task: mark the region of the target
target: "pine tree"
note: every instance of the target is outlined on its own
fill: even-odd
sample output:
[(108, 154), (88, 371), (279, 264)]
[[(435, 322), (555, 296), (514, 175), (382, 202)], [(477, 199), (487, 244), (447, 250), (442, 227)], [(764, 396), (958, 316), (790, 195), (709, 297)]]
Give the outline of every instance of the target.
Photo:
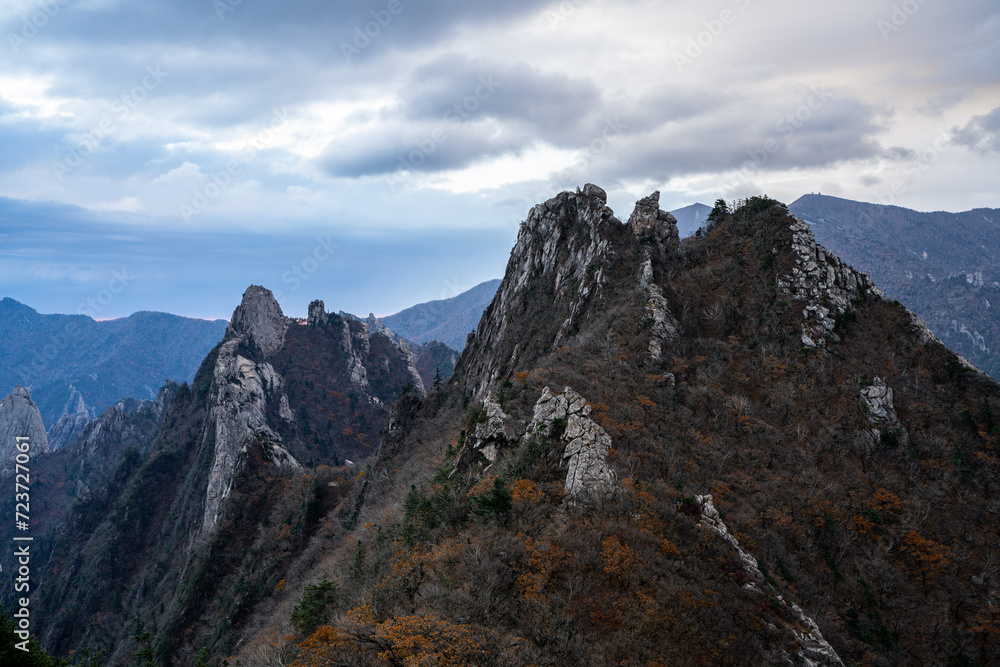
[(441, 375), (439, 367), (436, 367), (436, 370), (433, 382), (433, 388), (436, 390), (440, 389), (443, 381)]

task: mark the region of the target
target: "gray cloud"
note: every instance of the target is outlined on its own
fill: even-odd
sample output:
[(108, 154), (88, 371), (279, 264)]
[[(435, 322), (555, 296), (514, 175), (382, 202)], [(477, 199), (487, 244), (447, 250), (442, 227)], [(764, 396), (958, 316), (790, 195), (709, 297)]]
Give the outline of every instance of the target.
[(1000, 106), (987, 113), (987, 114), (972, 117), (966, 125), (960, 128), (954, 128), (952, 132), (952, 142), (967, 147), (981, 154), (1000, 154)]

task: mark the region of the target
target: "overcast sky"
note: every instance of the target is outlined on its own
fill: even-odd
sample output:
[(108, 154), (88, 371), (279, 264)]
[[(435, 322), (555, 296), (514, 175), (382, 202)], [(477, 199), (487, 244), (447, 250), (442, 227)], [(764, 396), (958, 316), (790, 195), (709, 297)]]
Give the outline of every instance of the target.
[(374, 0), (346, 3), (312, 0), (3, 0), (0, 13), (0, 292), (45, 312), (77, 312), (98, 300), (100, 318), (150, 309), (202, 317), (228, 317), (251, 281), (280, 292), (285, 313), (303, 317), (308, 300), (323, 297), (329, 309), (388, 314), (419, 301), (449, 296), (502, 273), (519, 223), (534, 203), (590, 181), (604, 186), (619, 217), (627, 217), (635, 200), (659, 188), (664, 209), (764, 193), (787, 202), (811, 191), (929, 211), (1000, 207), (1000, 9), (995, 0), (844, 0), (837, 2), (758, 0), (569, 0), (563, 1)]

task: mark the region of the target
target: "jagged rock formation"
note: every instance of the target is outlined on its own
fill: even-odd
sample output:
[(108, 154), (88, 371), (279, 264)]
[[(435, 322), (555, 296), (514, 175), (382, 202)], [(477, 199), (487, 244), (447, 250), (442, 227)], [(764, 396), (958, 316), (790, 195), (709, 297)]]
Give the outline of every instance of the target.
[[(251, 438), (262, 439), (273, 450), (270, 454), (271, 460), (293, 468), (301, 467), (291, 454), (280, 445), (280, 438), (266, 423), (266, 396), (268, 392), (280, 391), (282, 381), (268, 362), (256, 363), (238, 354), (239, 346), (248, 342), (260, 343), (254, 336), (257, 332), (252, 329), (246, 332), (231, 328), (231, 333), (236, 335), (221, 346), (215, 368), (211, 398), (212, 404), (209, 427), (213, 432), (215, 454), (206, 492), (204, 519), (204, 528), (209, 531), (216, 523), (221, 502), (229, 494), (238, 458), (245, 454)], [(266, 327), (265, 342), (272, 336), (274, 329)], [(248, 309), (244, 308), (244, 318)]]
[(289, 322), (284, 316), (279, 305), (270, 290), (256, 285), (251, 285), (244, 294), (242, 302), (233, 313), (227, 332), (227, 337), (242, 337), (264, 355), (270, 355), (281, 347)]
[[(974, 525), (992, 525), (998, 489), (993, 435), (1000, 407), (1000, 388), (964, 367), (900, 305), (883, 298), (870, 281), (815, 245), (806, 228), (776, 202), (759, 196), (713, 218), (703, 234), (675, 246), (669, 218), (655, 210), (655, 196), (641, 200), (627, 225), (608, 211), (602, 190), (589, 185), (535, 206), (522, 226), (502, 283), (444, 390), (421, 403), (414, 397), (394, 411), (378, 456), (364, 476), (348, 525), (357, 526), (343, 543), (367, 566), (365, 584), (346, 583), (330, 612), (336, 642), (316, 634), (307, 646), (317, 660), (378, 662), (365, 642), (426, 618), (444, 633), (460, 625), (478, 651), (487, 646), (500, 664), (805, 664), (809, 665), (943, 663), (962, 655), (984, 662), (996, 658), (995, 648), (975, 638), (990, 608), (982, 602), (947, 628), (926, 623), (946, 597), (953, 605), (982, 599), (979, 587), (997, 588), (985, 539), (963, 538)], [(907, 435), (862, 448), (845, 447), (854, 433), (870, 434), (874, 419)], [(358, 582), (358, 568), (342, 555), (323, 562), (343, 582)], [(377, 615), (366, 615), (372, 590), (391, 591)], [(390, 561), (373, 556), (389, 538), (397, 540)], [(430, 654), (407, 647), (399, 658), (420, 661)], [(882, 378), (859, 399), (858, 379)], [(445, 650), (424, 634), (420, 647)], [(573, 387), (556, 396), (550, 386)], [(724, 539), (706, 539), (705, 527)]]
[(893, 392), (880, 377), (875, 377), (871, 385), (861, 389), (861, 398), (868, 420), (874, 425), (881, 425), (898, 424), (898, 419), (893, 404)]
[(790, 274), (779, 280), (779, 284), (798, 299), (806, 301), (802, 313), (802, 344), (811, 347), (824, 346), (828, 337), (836, 337), (836, 316), (843, 315), (851, 308), (856, 300), (868, 297), (884, 297), (883, 293), (873, 283), (868, 275), (845, 265), (836, 257), (817, 244), (808, 224), (796, 219), (790, 226), (792, 233), (792, 249), (796, 256), (795, 265)]
[[(613, 495), (617, 478), (615, 471), (608, 465), (607, 458), (612, 443), (609, 435), (590, 417), (592, 409), (582, 396), (567, 386), (562, 395), (554, 395), (546, 386), (534, 407), (533, 416), (525, 434), (525, 439), (540, 433), (550, 437), (557, 435), (560, 441), (566, 443), (562, 456), (562, 463), (567, 468), (565, 490), (574, 501), (592, 501), (605, 499)], [(560, 426), (563, 431), (557, 432)]]
[[(658, 192), (639, 200), (627, 226), (618, 220), (607, 204), (606, 192), (595, 185), (589, 184), (576, 193), (564, 193), (532, 208), (520, 230), (507, 267), (506, 276), (493, 302), (487, 309), (470, 342), (475, 352), (462, 355), (469, 365), (466, 376), (477, 378), (478, 385), (469, 388), (480, 398), (521, 360), (526, 344), (557, 347), (576, 333), (581, 320), (589, 309), (607, 305), (604, 292), (613, 271), (631, 259), (625, 253), (634, 253), (642, 246), (644, 255), (659, 263), (676, 251), (678, 234), (671, 215), (658, 210)], [(560, 314), (553, 324), (538, 323), (528, 339), (511, 345), (510, 327), (517, 315), (540, 297), (553, 300)], [(650, 302), (652, 320), (659, 323), (655, 334), (664, 341), (670, 337), (671, 318), (653, 290)], [(652, 275), (646, 282), (652, 284)]]
[[(309, 473), (273, 465), (270, 432), (250, 432), (213, 530), (201, 532), (204, 493), (215, 452), (212, 392), (224, 345), (210, 355), (189, 395), (176, 400), (147, 462), (121, 473), (70, 520), (45, 576), (52, 584), (40, 607), (47, 643), (63, 651), (95, 636), (117, 636), (112, 664), (128, 662), (135, 618), (156, 629), (161, 663), (190, 664), (198, 647), (250, 664), (266, 653), (317, 664), (382, 665), (389, 649), (397, 662), (479, 664), (486, 654), (495, 664), (898, 664), (995, 663), (1000, 656), (983, 632), (996, 618), (990, 602), (1000, 585), (989, 535), (1000, 507), (996, 433), (1000, 386), (966, 369), (898, 304), (851, 286), (834, 261), (806, 247), (783, 205), (759, 196), (715, 217), (703, 234), (674, 246), (669, 219), (653, 210), (653, 197), (640, 201), (631, 226), (614, 217), (600, 188), (589, 186), (535, 206), (521, 230), (503, 282), (445, 386), (425, 397), (412, 388), (410, 364), (376, 323), (320, 312), (286, 325), (281, 347), (268, 356), (248, 341), (232, 350), (232, 382), (254, 414)], [(871, 429), (857, 381), (879, 377), (893, 390), (892, 411), (909, 438), (862, 450), (844, 446), (854, 434)], [(361, 453), (380, 429), (378, 451), (361, 467), (314, 466), (349, 444)], [(825, 342), (803, 350), (803, 306), (816, 304), (814, 320)], [(649, 305), (656, 287), (665, 327), (657, 330)], [(887, 391), (871, 398), (889, 415)]]
[(314, 300), (309, 304), (308, 309), (307, 323), (312, 326), (326, 326), (329, 320), (325, 308), (324, 300)]
[[(51, 517), (44, 551), (38, 551), (39, 579), (48, 583), (38, 594), (38, 632), (50, 649), (63, 654), (75, 646), (108, 647), (110, 665), (130, 664), (139, 622), (158, 626), (157, 653), (160, 664), (190, 664), (197, 650), (225, 636), (230, 651), (263, 590), (273, 590), (299, 555), (307, 552), (326, 512), (341, 503), (356, 472), (349, 460), (361, 462), (373, 451), (391, 402), (404, 390), (416, 399), (424, 394), (409, 351), (386, 331), (369, 334), (367, 324), (326, 312), (322, 302), (313, 302), (306, 320), (287, 319), (269, 290), (252, 285), (235, 311), (225, 338), (206, 358), (193, 384), (174, 386), (154, 404), (124, 401), (101, 414), (72, 444), (55, 453), (43, 476), (45, 506)], [(217, 634), (215, 622), (222, 617), (229, 629)], [(70, 473), (80, 477), (79, 484), (64, 484)]]
[(791, 656), (785, 655), (787, 663), (792, 665), (800, 663), (812, 667), (819, 667), (829, 665), (843, 667), (844, 663), (830, 644), (824, 638), (818, 626), (793, 602), (787, 602), (779, 592), (767, 582), (759, 568), (757, 559), (745, 551), (731, 533), (714, 506), (711, 493), (694, 497), (701, 511), (700, 525), (718, 535), (735, 549), (744, 565), (744, 569), (754, 581), (746, 583), (745, 588), (759, 595), (764, 588), (781, 603), (789, 606), (795, 613), (799, 622), (797, 627), (789, 624), (785, 626), (798, 646), (797, 660), (793, 660)]
[(29, 437), (30, 450), (29, 455), (33, 457), (50, 452), (48, 440), (40, 414), (27, 389), (18, 385), (12, 393), (0, 401), (0, 477), (12, 476), (15, 466), (15, 455), (20, 451), (16, 449), (17, 437)]
[(604, 500), (614, 494), (617, 476), (606, 460), (612, 443), (610, 437), (591, 417), (592, 408), (573, 388), (565, 387), (563, 394), (554, 394), (545, 386), (533, 409), (532, 419), (527, 425), (505, 412), (491, 394), (483, 401), (484, 419), (466, 439), (452, 474), (474, 470), (481, 474), (486, 473), (499, 458), (502, 453), (522, 443), (531, 443), (540, 436), (547, 443), (562, 448), (561, 465), (566, 468), (565, 489), (572, 502)]
[(81, 394), (74, 389), (70, 401), (64, 408), (62, 416), (55, 423), (50, 426), (48, 433), (49, 444), (52, 450), (55, 451), (73, 442), (93, 418), (92, 409), (87, 406)]

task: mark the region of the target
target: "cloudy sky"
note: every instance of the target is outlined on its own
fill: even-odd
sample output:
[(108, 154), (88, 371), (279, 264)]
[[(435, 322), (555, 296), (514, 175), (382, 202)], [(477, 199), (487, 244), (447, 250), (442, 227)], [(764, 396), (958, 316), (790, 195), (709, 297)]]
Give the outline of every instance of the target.
[(109, 318), (148, 308), (201, 317), (228, 317), (248, 283), (275, 289), (287, 314), (302, 316), (310, 299), (323, 297), (329, 309), (388, 314), (419, 301), (447, 297), (502, 273), (518, 226), (532, 204), (589, 181), (604, 186), (619, 217), (627, 216), (635, 199), (659, 188), (664, 209), (761, 193), (789, 202), (809, 191), (933, 211), (1000, 206), (1000, 11), (995, 0), (844, 0), (837, 2), (758, 0), (591, 0), (482, 2), (465, 0), (368, 0), (346, 3), (312, 0), (4, 0), (0, 16), (0, 296), (12, 296), (44, 312), (90, 312)]

